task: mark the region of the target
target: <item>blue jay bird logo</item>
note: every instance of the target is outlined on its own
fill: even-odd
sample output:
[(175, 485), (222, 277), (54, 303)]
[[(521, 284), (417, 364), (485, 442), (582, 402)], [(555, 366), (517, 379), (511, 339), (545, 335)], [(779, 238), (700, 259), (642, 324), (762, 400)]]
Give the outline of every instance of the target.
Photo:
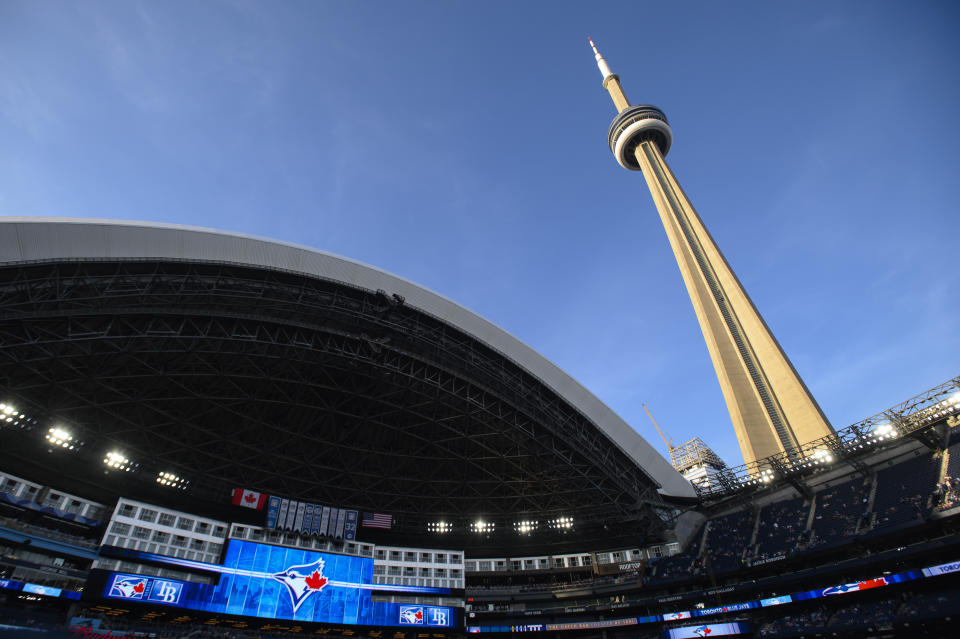
[(309, 564), (291, 566), (280, 572), (274, 574), (270, 577), (285, 586), (290, 596), (294, 614), (308, 597), (315, 592), (321, 591), (327, 584), (328, 580), (323, 575), (324, 562), (321, 558)]

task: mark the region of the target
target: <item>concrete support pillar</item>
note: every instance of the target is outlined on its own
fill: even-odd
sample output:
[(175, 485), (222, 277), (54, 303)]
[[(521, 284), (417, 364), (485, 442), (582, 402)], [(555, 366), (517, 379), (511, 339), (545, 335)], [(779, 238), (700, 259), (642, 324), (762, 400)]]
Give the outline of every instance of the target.
[(768, 328), (686, 196), (654, 142), (645, 140), (636, 147), (635, 156), (647, 183), (662, 221), (699, 321), (734, 427), (746, 464), (782, 452), (792, 456), (798, 453), (800, 445), (834, 433), (821, 410)]

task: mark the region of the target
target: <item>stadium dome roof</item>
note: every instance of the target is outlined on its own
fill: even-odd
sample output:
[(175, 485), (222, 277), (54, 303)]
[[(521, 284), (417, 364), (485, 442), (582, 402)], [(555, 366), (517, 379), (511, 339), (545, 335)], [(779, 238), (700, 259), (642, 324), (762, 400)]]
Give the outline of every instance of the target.
[(298, 245), (202, 228), (93, 219), (0, 218), (0, 319), (3, 393), (47, 421), (61, 420), (77, 429), (92, 460), (108, 447), (119, 447), (147, 473), (168, 470), (191, 480), (191, 491), (216, 493), (234, 485), (292, 498), (394, 514), (403, 529), (423, 531), (425, 522), (443, 519), (464, 524), (477, 516), (508, 526), (517, 519), (569, 516), (585, 530), (593, 525), (648, 535), (656, 528), (664, 497), (693, 498), (695, 490), (648, 443), (606, 405), (551, 362), (513, 336), (465, 308), (410, 281), (354, 261)]

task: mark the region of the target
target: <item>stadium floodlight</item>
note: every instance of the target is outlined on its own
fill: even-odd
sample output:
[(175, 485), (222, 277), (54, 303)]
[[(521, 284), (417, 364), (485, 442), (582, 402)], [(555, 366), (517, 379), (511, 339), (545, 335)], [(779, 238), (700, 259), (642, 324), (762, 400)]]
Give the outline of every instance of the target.
[(517, 533), (522, 534), (528, 534), (538, 528), (539, 524), (538, 520), (524, 520), (522, 521), (514, 522), (514, 529)]
[(45, 437), (45, 439), (55, 446), (57, 446), (71, 450), (74, 450), (80, 446), (80, 442), (77, 442), (69, 432), (62, 428), (58, 427), (50, 427)]
[(775, 478), (775, 474), (773, 470), (769, 468), (764, 468), (758, 473), (751, 474), (747, 483), (747, 485), (756, 485), (770, 483)]
[(162, 485), (185, 490), (190, 482), (172, 473), (166, 472), (158, 472), (156, 482)]
[(13, 405), (6, 403), (0, 403), (0, 426), (7, 425), (25, 427), (27, 423), (35, 420), (26, 419), (26, 415), (18, 411)]
[(898, 433), (895, 427), (888, 422), (883, 422), (883, 423), (876, 425), (871, 432), (873, 441), (875, 443), (896, 437)]
[(479, 518), (477, 521), (471, 524), (471, 531), (478, 533), (492, 533), (495, 529), (495, 522), (486, 522)]
[(112, 451), (107, 453), (107, 454), (103, 461), (104, 464), (113, 469), (129, 472), (138, 466), (139, 464), (132, 463), (130, 460), (121, 453), (116, 451)]
[(441, 521), (427, 523), (427, 528), (428, 532), (441, 533), (445, 533), (452, 532), (453, 528), (453, 524), (449, 522)]
[(557, 529), (569, 529), (573, 527), (573, 519), (570, 517), (564, 517), (566, 516), (550, 520), (549, 521), (549, 527)]
[(817, 464), (824, 464), (829, 463), (833, 461), (833, 457), (830, 451), (826, 449), (821, 448), (814, 451), (813, 455), (814, 463)]

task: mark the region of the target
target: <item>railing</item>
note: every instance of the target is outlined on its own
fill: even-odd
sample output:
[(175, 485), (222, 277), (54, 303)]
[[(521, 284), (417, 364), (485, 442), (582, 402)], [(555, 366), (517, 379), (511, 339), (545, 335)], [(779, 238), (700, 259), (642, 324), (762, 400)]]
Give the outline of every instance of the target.
[(944, 383), (878, 414), (851, 425), (835, 433), (802, 445), (799, 450), (775, 455), (733, 468), (725, 468), (710, 476), (692, 482), (702, 501), (715, 501), (742, 490), (765, 486), (790, 477), (812, 474), (824, 469), (834, 462), (855, 459), (903, 437), (922, 430), (939, 421), (960, 415), (960, 375)]

